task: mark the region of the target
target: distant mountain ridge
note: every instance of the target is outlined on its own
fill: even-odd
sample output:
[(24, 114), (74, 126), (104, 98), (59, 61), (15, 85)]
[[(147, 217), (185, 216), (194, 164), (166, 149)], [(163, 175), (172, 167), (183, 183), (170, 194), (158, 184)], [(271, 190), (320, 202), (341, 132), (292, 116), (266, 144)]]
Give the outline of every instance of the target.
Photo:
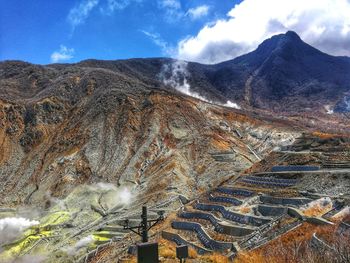
[[(350, 112), (350, 57), (335, 57), (324, 53), (307, 44), (294, 32), (288, 31), (287, 33), (274, 36), (260, 44), (256, 50), (229, 61), (213, 65), (206, 65), (190, 62), (186, 63), (184, 70), (189, 86), (189, 90), (211, 101), (224, 103), (228, 100), (237, 103), (247, 110), (256, 108), (278, 112), (330, 112)], [(166, 58), (149, 58), (147, 59), (135, 59), (106, 61), (89, 59), (75, 64), (53, 64), (45, 66), (39, 66), (21, 62), (0, 62), (0, 79), (6, 79), (9, 73), (23, 75), (25, 71), (29, 71), (30, 76), (37, 74), (41, 80), (42, 85), (36, 88), (45, 89), (48, 77), (63, 71), (70, 70), (74, 72), (87, 68), (92, 69), (102, 69), (119, 74), (126, 80), (141, 82), (150, 89), (160, 89), (169, 90), (160, 77), (166, 68), (178, 62), (174, 59)], [(14, 91), (12, 86), (8, 91), (5, 84), (1, 89), (6, 90), (5, 94), (26, 94), (32, 97), (33, 91)], [(41, 77), (38, 72), (44, 73)]]
[[(189, 65), (190, 70), (196, 78), (201, 79), (222, 95), (227, 98), (249, 106), (260, 108), (294, 111), (301, 111), (309, 109), (318, 110), (328, 104), (339, 112), (346, 110), (343, 106), (350, 91), (350, 57), (336, 57), (323, 53), (302, 41), (296, 33), (290, 31), (285, 34), (278, 35), (266, 40), (253, 52), (219, 64), (210, 66), (203, 66), (196, 64)], [(193, 83), (198, 83), (197, 79), (193, 79)]]

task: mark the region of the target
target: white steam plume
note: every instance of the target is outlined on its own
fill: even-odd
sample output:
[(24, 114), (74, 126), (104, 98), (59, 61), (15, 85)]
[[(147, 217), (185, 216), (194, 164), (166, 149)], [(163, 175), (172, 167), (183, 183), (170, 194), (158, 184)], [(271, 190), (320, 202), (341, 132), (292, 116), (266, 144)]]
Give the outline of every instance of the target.
[(224, 104), (211, 101), (197, 93), (190, 90), (190, 85), (187, 80), (190, 75), (187, 69), (188, 63), (182, 60), (175, 60), (174, 62), (167, 64), (163, 65), (162, 71), (159, 75), (159, 77), (165, 85), (170, 86), (180, 92), (187, 95), (209, 103), (218, 105), (238, 109), (242, 109), (239, 105), (229, 100)]
[(237, 103), (231, 102), (229, 99), (223, 106), (232, 108), (237, 109), (241, 109), (241, 108)]
[(130, 191), (126, 188), (125, 188), (120, 191), (119, 190), (118, 199), (120, 199), (121, 203), (125, 204), (129, 204), (131, 200), (131, 198), (132, 196)]
[(32, 226), (38, 225), (39, 223), (38, 221), (26, 219), (27, 218), (17, 217), (8, 217), (6, 218), (0, 219), (0, 245), (6, 243), (13, 241), (20, 236), (23, 232), (23, 231)]
[(115, 185), (108, 183), (107, 183), (100, 182), (92, 186), (93, 187), (99, 189), (97, 190), (108, 191), (117, 190), (117, 187)]
[(210, 103), (212, 102), (207, 100), (207, 99), (195, 92), (190, 91), (190, 85), (187, 80), (189, 76), (189, 71), (188, 73), (187, 67), (188, 63), (184, 61), (180, 60), (176, 60), (170, 64), (166, 64), (164, 65), (161, 73), (160, 72), (160, 77), (164, 84), (172, 87), (178, 91), (189, 96), (205, 101)]
[(47, 260), (47, 255), (25, 255), (22, 257), (18, 258), (13, 261), (10, 262), (12, 263), (38, 263), (45, 262), (46, 258)]
[(131, 190), (127, 187), (116, 187), (115, 185), (108, 183), (103, 183), (101, 182), (90, 186), (91, 190), (100, 192), (104, 192), (108, 193), (108, 203), (116, 205), (117, 204), (124, 205), (128, 205), (131, 203), (133, 195), (132, 196)]
[(79, 240), (74, 246), (67, 249), (66, 251), (68, 255), (72, 256), (76, 255), (79, 250), (80, 249), (86, 247), (93, 242), (94, 242), (94, 239), (92, 235), (89, 235)]
[(330, 105), (325, 105), (325, 109), (327, 114), (333, 114), (334, 112), (334, 111), (331, 107)]
[(46, 192), (45, 196), (50, 202), (51, 206), (56, 206), (61, 210), (66, 210), (67, 208), (65, 202), (62, 200), (52, 196), (50, 192), (48, 192), (50, 191)]

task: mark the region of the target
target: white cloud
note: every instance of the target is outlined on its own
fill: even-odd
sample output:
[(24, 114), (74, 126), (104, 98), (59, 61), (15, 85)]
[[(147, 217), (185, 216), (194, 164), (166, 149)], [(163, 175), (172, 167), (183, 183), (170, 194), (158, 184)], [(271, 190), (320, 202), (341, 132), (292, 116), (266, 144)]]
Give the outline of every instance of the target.
[(187, 13), (193, 20), (198, 19), (204, 16), (208, 15), (209, 10), (209, 6), (206, 5), (202, 5), (197, 7), (189, 9)]
[(160, 6), (162, 7), (174, 9), (181, 9), (181, 5), (180, 1), (176, 0), (160, 0), (158, 1)]
[(67, 18), (73, 29), (73, 31), (77, 25), (83, 24), (90, 14), (91, 11), (98, 5), (99, 1), (100, 0), (85, 0), (81, 2), (79, 2), (81, 3), (70, 10)]
[(214, 63), (230, 59), (255, 49), (259, 43), (275, 34), (284, 33), (288, 30), (294, 30), (308, 43), (320, 49), (325, 52), (335, 55), (350, 55), (350, 0), (344, 0), (267, 0), (263, 1), (259, 0), (245, 0), (239, 4), (235, 5), (228, 15), (227, 19), (218, 20), (211, 24), (204, 26), (196, 36), (188, 37), (179, 42), (177, 54), (178, 58), (206, 63)]
[(114, 11), (126, 9), (125, 8), (128, 6), (133, 2), (139, 3), (143, 1), (144, 0), (107, 0), (107, 4), (105, 7), (101, 7), (100, 10), (102, 14), (111, 15)]
[(163, 39), (161, 37), (158, 33), (154, 33), (144, 30), (140, 30), (141, 32), (151, 39), (153, 43), (161, 48), (163, 55), (167, 55), (170, 56), (174, 54), (174, 48), (172, 47)]
[(175, 22), (179, 20), (184, 16), (184, 12), (182, 10), (181, 2), (178, 0), (158, 0), (158, 6), (165, 11), (164, 14), (164, 18), (167, 22), (171, 23)]
[(64, 61), (69, 60), (73, 58), (74, 50), (73, 48), (67, 48), (66, 46), (62, 45), (60, 46), (60, 51), (56, 51), (51, 54), (51, 61), (55, 63), (60, 61)]

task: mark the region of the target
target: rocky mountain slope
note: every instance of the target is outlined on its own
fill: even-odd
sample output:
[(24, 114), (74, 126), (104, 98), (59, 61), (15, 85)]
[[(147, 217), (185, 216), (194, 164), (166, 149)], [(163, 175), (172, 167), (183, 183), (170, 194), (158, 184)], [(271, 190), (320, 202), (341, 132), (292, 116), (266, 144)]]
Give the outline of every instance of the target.
[[(295, 130), (285, 123), (279, 123), (269, 119), (252, 117), (240, 111), (212, 104), (184, 95), (164, 85), (161, 81), (148, 78), (146, 74), (130, 69), (129, 65), (132, 61), (114, 63), (94, 62), (95, 68), (85, 62), (75, 65), (57, 65), (41, 66), (20, 62), (5, 62), (0, 64), (0, 190), (0, 218), (25, 217), (40, 225), (34, 232), (26, 232), (14, 243), (15, 238), (0, 240), (1, 245), (6, 251), (0, 256), (7, 260), (33, 254), (41, 255), (43, 246), (53, 255), (52, 262), (66, 262), (77, 253), (70, 250), (71, 244), (80, 244), (81, 239), (88, 238), (91, 242), (94, 231), (110, 220), (116, 220), (135, 215), (144, 203), (151, 207), (166, 203), (168, 208), (176, 210), (180, 205), (178, 197), (190, 199), (232, 177), (236, 176), (269, 153), (274, 148), (291, 143), (300, 132)], [(121, 69), (97, 67), (99, 63)], [(17, 221), (9, 221), (14, 229), (18, 228)], [(49, 240), (49, 247), (44, 244), (43, 239)]]
[(282, 112), (303, 112), (314, 111), (325, 112), (326, 107), (336, 112), (348, 112), (348, 98), (350, 90), (350, 58), (344, 57), (334, 57), (321, 52), (302, 41), (296, 33), (291, 32), (285, 34), (277, 35), (263, 42), (255, 51), (232, 60), (215, 65), (207, 66), (196, 64), (189, 64), (189, 70), (194, 76), (193, 81), (198, 87), (206, 86), (216, 91), (221, 95), (242, 105)]
[[(176, 210), (182, 205), (181, 200), (193, 199), (231, 178), (235, 178), (248, 168), (269, 156), (272, 151), (293, 143), (301, 133), (325, 127), (347, 133), (349, 126), (347, 115), (325, 113), (324, 105), (329, 105), (329, 109), (340, 112), (347, 111), (348, 73), (349, 59), (328, 56), (303, 43), (293, 32), (266, 40), (256, 51), (231, 61), (215, 65), (205, 65), (168, 59), (136, 59), (112, 61), (87, 60), (74, 64), (35, 65), (19, 61), (0, 61), (0, 219), (17, 216), (33, 219), (39, 227), (13, 243), (14, 239), (0, 240), (0, 246), (6, 249), (2, 257), (9, 259), (45, 250), (53, 254), (52, 262), (65, 262), (72, 257), (78, 258), (79, 245), (74, 253), (68, 248), (86, 238), (96, 238), (95, 232), (112, 220), (119, 220), (136, 215), (143, 203), (154, 208), (165, 206), (168, 210)], [(118, 245), (131, 245), (132, 239), (122, 239)], [(278, 116), (270, 117), (276, 111)]]
[[(184, 92), (184, 76), (189, 88), (188, 94), (193, 93), (207, 100), (224, 104), (229, 100), (238, 104), (244, 109), (262, 109), (279, 113), (290, 114), (297, 112), (303, 112), (312, 115), (318, 114), (345, 113), (349, 112), (350, 82), (350, 57), (336, 57), (323, 53), (302, 41), (296, 33), (290, 31), (285, 34), (277, 35), (264, 41), (255, 51), (226, 62), (214, 65), (205, 65), (189, 62), (181, 62), (167, 58), (149, 59), (134, 59), (118, 61), (106, 61), (88, 60), (75, 64), (79, 67), (101, 68), (126, 75), (130, 77), (139, 79), (150, 85), (160, 87), (159, 81), (168, 84), (174, 84)], [(67, 65), (51, 65), (51, 67), (60, 68), (67, 67)]]
[[(246, 142), (234, 132), (234, 128), (240, 129), (249, 142), (262, 144), (257, 151), (261, 154), (274, 147), (282, 140), (293, 137), (283, 134), (284, 128), (271, 130), (271, 124), (267, 121), (252, 119), (242, 114), (168, 91), (158, 82), (159, 88), (140, 78), (128, 75), (105, 69), (80, 66), (38, 66), (20, 62), (6, 62), (1, 64), (1, 180), (1, 192), (6, 194), (0, 202), (7, 204), (40, 202), (46, 199), (47, 195), (61, 196), (80, 184), (103, 181), (116, 183), (131, 182), (140, 185), (149, 178), (160, 178), (160, 181), (151, 181), (148, 190), (159, 187), (163, 183), (166, 189), (170, 177), (182, 193), (191, 194), (200, 188), (208, 188), (208, 182), (220, 182), (226, 177), (248, 167), (257, 159), (247, 147)], [(235, 163), (215, 163), (211, 154), (216, 152), (235, 152)]]

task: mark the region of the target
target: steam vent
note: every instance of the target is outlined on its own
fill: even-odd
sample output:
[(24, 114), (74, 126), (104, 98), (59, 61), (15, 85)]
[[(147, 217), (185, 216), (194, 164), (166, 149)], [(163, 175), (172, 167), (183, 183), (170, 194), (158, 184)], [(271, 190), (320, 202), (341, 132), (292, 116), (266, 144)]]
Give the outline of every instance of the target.
[[(46, 262), (51, 263), (137, 263), (176, 262), (197, 263), (299, 263), (324, 262), (349, 263), (350, 247), (350, 57), (329, 55), (304, 42), (294, 31), (269, 35), (259, 46), (238, 47), (246, 40), (224, 43), (212, 40), (200, 54), (208, 54), (205, 61), (193, 56), (199, 63), (170, 58), (147, 58), (116, 60), (89, 59), (73, 63), (62, 63), (85, 55), (87, 43), (105, 52), (103, 58), (116, 50), (109, 49), (108, 34), (99, 30), (90, 42), (82, 36), (76, 49), (63, 46), (51, 56), (52, 63), (44, 65), (2, 58), (1, 52), (7, 55), (12, 46), (1, 47), (8, 40), (6, 25), (0, 27), (0, 263)], [(95, 26), (107, 25), (111, 21), (153, 17), (152, 11), (133, 12), (133, 6), (146, 6), (145, 1), (112, 1), (87, 0), (78, 1), (66, 20), (72, 25), (69, 43), (75, 43), (76, 35), (86, 31), (85, 24), (104, 16)], [(186, 22), (197, 23), (208, 16), (214, 5), (195, 10), (176, 0), (159, 1), (151, 7), (161, 9), (165, 26), (175, 22), (169, 20), (175, 11), (184, 31), (188, 30)], [(156, 34), (145, 30), (147, 22), (136, 31), (152, 40), (143, 49), (154, 43), (164, 49), (171, 49), (171, 45)], [(198, 42), (218, 26), (208, 22), (197, 37), (183, 39), (179, 46)], [(49, 21), (38, 19), (44, 15), (56, 16), (67, 1), (58, 1), (57, 12), (37, 12), (28, 29), (41, 21), (44, 27)], [(123, 42), (126, 35), (125, 31), (113, 45), (123, 49), (123, 58), (135, 45), (135, 40), (127, 45)], [(269, 28), (286, 27), (277, 20), (268, 20)], [(240, 14), (240, 8), (229, 13), (230, 25)], [(251, 52), (231, 60), (225, 58), (243, 50)], [(315, 44), (330, 43), (348, 37), (334, 37), (328, 42), (321, 38)], [(47, 53), (45, 38), (40, 38), (40, 52)], [(320, 27), (313, 27), (301, 36), (307, 37)], [(18, 48), (10, 54), (19, 55), (26, 50)], [(0, 3), (0, 18), (3, 14), (6, 4)], [(64, 23), (57, 18), (54, 28)], [(256, 0), (243, 0), (238, 6), (251, 2)], [(134, 24), (125, 22), (125, 29)], [(348, 34), (349, 22), (343, 31)], [(130, 13), (122, 19), (125, 9)], [(217, 57), (226, 59), (218, 64)], [(10, 28), (16, 32), (16, 22)], [(38, 35), (33, 33), (28, 39), (33, 39)], [(302, 12), (298, 9), (290, 17)], [(54, 39), (62, 37), (58, 31)], [(219, 48), (211, 49), (219, 43)]]

